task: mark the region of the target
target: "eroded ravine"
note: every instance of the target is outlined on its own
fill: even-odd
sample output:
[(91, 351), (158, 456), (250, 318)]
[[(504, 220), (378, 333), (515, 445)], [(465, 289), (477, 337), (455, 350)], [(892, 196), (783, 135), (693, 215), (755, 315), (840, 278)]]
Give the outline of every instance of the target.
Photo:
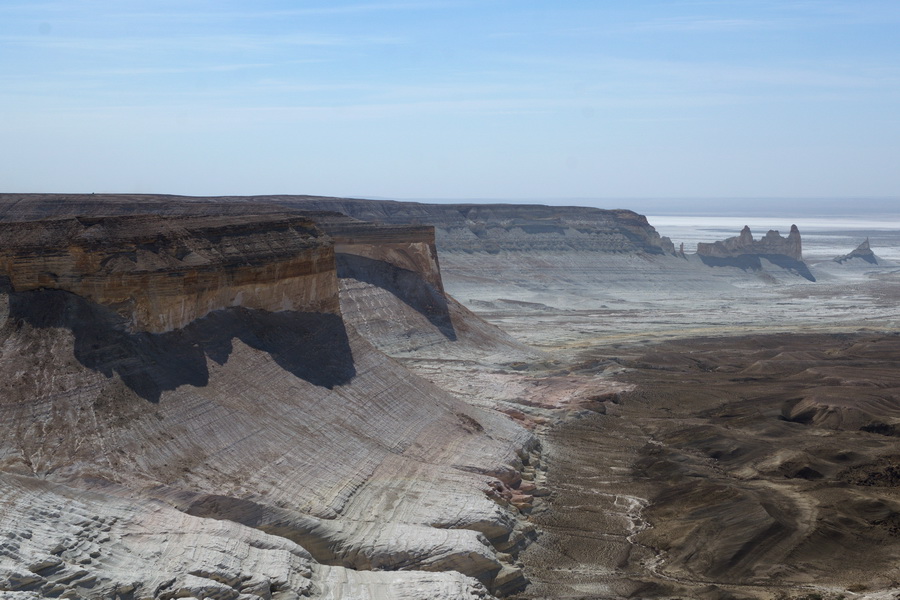
[[(897, 460), (897, 437), (883, 434), (900, 415), (895, 399), (900, 341), (893, 335), (770, 336), (694, 340), (615, 350), (615, 360), (628, 368), (615, 378), (635, 387), (546, 431), (547, 486), (553, 490), (548, 511), (533, 517), (543, 534), (522, 556), (533, 583), (521, 598), (739, 598), (872, 597), (898, 587), (900, 543), (898, 484), (891, 474)], [(822, 417), (804, 414), (791, 421), (791, 409), (800, 399), (820, 407)], [(589, 358), (604, 369), (603, 351), (595, 351)], [(854, 413), (866, 409), (864, 420)]]

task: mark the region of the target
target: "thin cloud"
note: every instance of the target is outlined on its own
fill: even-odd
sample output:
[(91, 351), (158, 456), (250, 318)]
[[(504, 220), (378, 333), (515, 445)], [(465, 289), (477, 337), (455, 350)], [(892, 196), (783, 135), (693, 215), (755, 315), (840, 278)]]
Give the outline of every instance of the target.
[(170, 37), (106, 38), (78, 37), (16, 36), (12, 35), (0, 36), (0, 43), (77, 51), (143, 51), (149, 49), (177, 50), (187, 52), (197, 51), (216, 52), (227, 50), (264, 50), (295, 46), (326, 47), (375, 45), (395, 45), (405, 43), (401, 38), (386, 36), (335, 36), (311, 34), (292, 34), (288, 35), (220, 35)]
[[(727, 21), (757, 23), (764, 27), (816, 28), (821, 26), (879, 24), (897, 21), (900, 17), (900, 5), (895, 2), (856, 0), (852, 2), (828, 0), (797, 0), (793, 1), (773, 0), (733, 0), (725, 4), (719, 0), (699, 0), (701, 1), (672, 3), (668, 8), (688, 9), (701, 13), (692, 17), (685, 17), (685, 31), (689, 31), (690, 21), (696, 19), (702, 28), (704, 20), (723, 21), (722, 25), (728, 27)], [(722, 18), (710, 15), (723, 9), (744, 14), (750, 13), (764, 17), (755, 19), (731, 18)], [(647, 21), (652, 26), (656, 21)]]
[(70, 75), (99, 77), (106, 76), (116, 76), (170, 74), (205, 73), (230, 72), (257, 69), (271, 67), (275, 63), (255, 63), (253, 64), (231, 64), (188, 67), (144, 67), (99, 69), (91, 70), (71, 71)]
[(642, 22), (634, 25), (633, 29), (641, 31), (696, 32), (725, 32), (743, 30), (770, 28), (780, 26), (776, 21), (753, 19), (702, 17), (673, 17)]
[(100, 69), (78, 70), (67, 71), (66, 75), (81, 77), (128, 76), (155, 75), (202, 73), (225, 73), (282, 67), (291, 64), (313, 64), (326, 62), (322, 60), (310, 59), (280, 62), (221, 64), (202, 65), (178, 67), (129, 67)]
[(718, 62), (648, 60), (598, 56), (575, 61), (567, 57), (527, 56), (516, 54), (493, 57), (500, 63), (518, 65), (520, 69), (551, 71), (557, 74), (557, 80), (577, 75), (582, 80), (592, 77), (598, 81), (615, 81), (625, 88), (638, 81), (647, 86), (685, 85), (694, 88), (708, 87), (768, 85), (777, 88), (829, 88), (869, 90), (900, 87), (900, 70), (890, 65), (853, 63), (810, 66), (802, 62), (779, 67), (724, 63)]
[[(178, 20), (199, 20), (208, 21), (212, 19), (220, 20), (243, 19), (267, 19), (297, 16), (346, 16), (385, 12), (424, 11), (460, 7), (460, 2), (442, 1), (424, 2), (364, 3), (339, 6), (326, 6), (269, 10), (265, 9), (238, 11), (221, 10), (206, 12), (193, 12), (178, 13)], [(115, 18), (144, 19), (162, 18), (169, 19), (173, 16), (169, 13), (157, 12), (120, 12), (108, 16)]]

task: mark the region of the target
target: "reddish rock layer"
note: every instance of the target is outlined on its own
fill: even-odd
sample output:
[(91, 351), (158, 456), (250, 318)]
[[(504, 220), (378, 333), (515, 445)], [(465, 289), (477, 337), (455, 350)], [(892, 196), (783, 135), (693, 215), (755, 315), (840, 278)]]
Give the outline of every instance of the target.
[(433, 226), (379, 226), (366, 223), (333, 225), (324, 223), (323, 227), (333, 239), (336, 253), (358, 256), (387, 263), (401, 270), (417, 273), (443, 295), (444, 290), (439, 265)]
[(153, 215), (141, 215), (103, 218), (71, 218), (0, 224), (0, 276), (6, 276), (15, 292), (39, 289), (62, 289), (115, 309), (135, 329), (157, 332), (174, 330), (215, 310), (233, 306), (272, 311), (286, 310), (339, 313), (333, 244), (307, 218), (284, 214), (223, 217), (192, 217), (170, 218)]

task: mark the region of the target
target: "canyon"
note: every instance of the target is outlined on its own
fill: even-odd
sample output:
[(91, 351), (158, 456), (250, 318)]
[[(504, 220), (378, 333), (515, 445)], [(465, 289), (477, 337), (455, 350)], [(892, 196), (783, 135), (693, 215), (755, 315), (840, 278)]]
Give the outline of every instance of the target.
[(804, 263), (799, 229), (754, 240), (750, 232), (685, 253), (632, 210), (530, 205), (431, 204), (300, 196), (213, 197), (0, 194), (0, 367), (2, 371), (0, 465), (0, 596), (92, 598), (596, 598), (889, 598), (898, 590), (896, 440), (900, 417), (895, 397), (897, 267), (862, 246), (840, 260)]

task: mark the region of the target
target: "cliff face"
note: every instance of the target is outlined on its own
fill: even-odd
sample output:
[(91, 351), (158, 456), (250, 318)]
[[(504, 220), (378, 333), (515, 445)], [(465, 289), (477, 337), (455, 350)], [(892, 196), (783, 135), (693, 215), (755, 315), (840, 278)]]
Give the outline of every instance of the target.
[[(510, 299), (561, 307), (602, 307), (609, 294), (625, 293), (635, 284), (654, 291), (664, 279), (671, 286), (708, 288), (709, 276), (676, 256), (671, 240), (660, 236), (644, 217), (628, 210), (603, 210), (594, 208), (524, 205), (437, 204), (298, 196), (212, 197), (207, 198), (135, 195), (26, 195), (0, 194), (0, 221), (14, 221), (86, 211), (104, 215), (121, 215), (144, 211), (170, 216), (203, 214), (240, 215), (251, 207), (256, 213), (294, 211), (315, 220), (319, 227), (334, 239), (337, 257), (353, 274), (382, 272), (381, 282), (391, 288), (390, 279), (422, 277), (431, 289), (446, 290), (469, 306), (489, 306)], [(377, 262), (375, 271), (363, 265), (369, 259)], [(420, 299), (427, 296), (423, 287)]]
[(438, 356), (452, 343), (461, 358), (473, 349), (488, 353), (502, 336), (444, 296), (432, 226), (371, 225), (334, 213), (289, 211), (277, 204), (81, 198), (59, 203), (60, 197), (0, 201), (0, 357), (0, 497), (0, 526), (15, 541), (0, 548), (0, 592), (96, 597), (187, 597), (256, 598), (321, 597), (472, 598), (519, 587), (525, 582), (509, 556), (524, 544), (529, 530), (515, 517), (529, 494), (521, 492), (518, 505), (500, 504), (486, 492), (520, 487), (520, 472), (536, 440), (501, 414), (474, 408), (418, 376), (374, 347), (410, 352), (426, 344)]
[(704, 264), (715, 267), (736, 267), (746, 271), (759, 271), (763, 269), (762, 259), (810, 281), (817, 281), (802, 259), (802, 246), (800, 234), (796, 225), (792, 225), (791, 230), (787, 238), (782, 237), (778, 231), (771, 230), (759, 240), (755, 240), (748, 226), (744, 227), (739, 235), (712, 243), (698, 243), (697, 254)]
[(797, 261), (802, 261), (802, 247), (800, 234), (796, 225), (792, 225), (790, 232), (787, 238), (782, 237), (778, 231), (770, 230), (759, 240), (755, 240), (748, 226), (744, 227), (738, 236), (711, 243), (698, 243), (697, 251), (698, 255), (719, 258), (728, 258), (746, 255), (781, 255)]
[(338, 312), (339, 304), (333, 245), (308, 218), (286, 215), (170, 218), (144, 215), (106, 218), (72, 218), (0, 224), (0, 275), (8, 278), (14, 292), (42, 289), (63, 289), (116, 310), (135, 329), (158, 333), (180, 328), (212, 311), (235, 306), (272, 311)]
[(606, 210), (591, 208), (512, 204), (429, 204), (402, 202), (315, 198), (295, 199), (284, 197), (277, 200), (290, 206), (339, 211), (355, 218), (382, 223), (423, 223), (435, 226), (437, 247), (444, 252), (560, 251), (588, 251), (610, 253), (672, 254), (676, 250), (668, 238), (661, 237), (643, 216), (628, 210)]
[(411, 225), (378, 225), (347, 219), (319, 219), (320, 225), (333, 240), (336, 253), (386, 263), (396, 269), (415, 273), (440, 293), (444, 293), (435, 241), (435, 230), (433, 226)]
[(512, 204), (440, 204), (299, 196), (208, 197), (204, 198), (138, 195), (30, 195), (0, 194), (0, 221), (36, 219), (52, 214), (59, 215), (92, 214), (113, 215), (149, 212), (156, 214), (185, 214), (208, 211), (213, 207), (217, 214), (240, 214), (251, 203), (257, 211), (265, 209), (280, 213), (287, 209), (309, 211), (335, 211), (359, 220), (387, 225), (434, 225), (437, 248), (442, 252), (577, 251), (620, 253), (672, 254), (676, 251), (670, 240), (659, 235), (643, 216), (628, 210), (606, 210), (594, 208)]

